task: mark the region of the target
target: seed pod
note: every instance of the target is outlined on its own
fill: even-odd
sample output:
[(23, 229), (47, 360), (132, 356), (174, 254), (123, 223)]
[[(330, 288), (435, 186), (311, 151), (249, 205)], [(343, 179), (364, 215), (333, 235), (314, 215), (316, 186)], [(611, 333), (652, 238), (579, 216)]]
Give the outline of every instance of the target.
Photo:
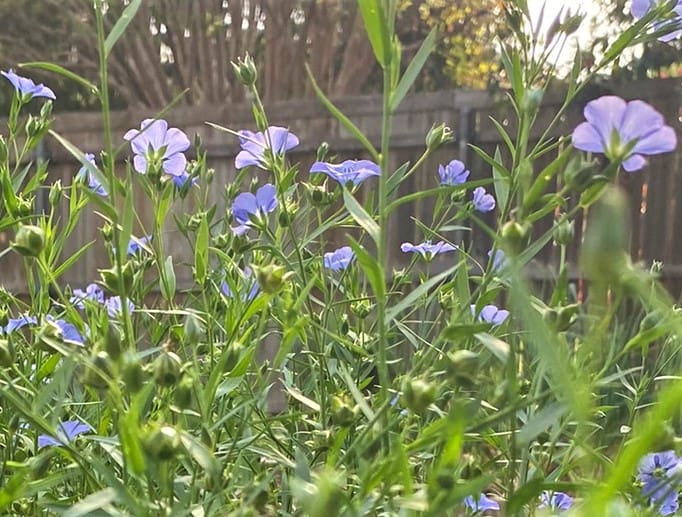
[(164, 351), (154, 362), (153, 368), (154, 380), (159, 386), (166, 387), (174, 386), (182, 376), (182, 362), (178, 355), (170, 351)]
[(176, 429), (168, 425), (160, 426), (153, 424), (147, 430), (146, 435), (143, 440), (143, 447), (147, 455), (154, 460), (165, 462), (174, 459), (181, 449), (181, 442), (180, 435)]

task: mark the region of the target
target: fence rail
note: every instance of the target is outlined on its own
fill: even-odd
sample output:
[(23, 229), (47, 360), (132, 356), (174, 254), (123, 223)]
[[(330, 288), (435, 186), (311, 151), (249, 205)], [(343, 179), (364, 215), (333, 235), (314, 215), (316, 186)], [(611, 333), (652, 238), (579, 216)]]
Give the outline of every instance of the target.
[[(481, 92), (455, 90), (414, 95), (407, 98), (395, 115), (392, 139), (392, 166), (415, 160), (422, 152), (426, 133), (432, 125), (443, 122), (454, 129), (456, 140), (436, 152), (400, 189), (405, 192), (431, 188), (437, 184), (437, 165), (455, 158), (465, 161), (472, 172), (472, 179), (490, 178), (490, 168), (468, 148), (471, 143), (491, 153), (503, 143), (490, 119), (491, 115), (513, 132), (513, 118), (503, 99)], [(620, 182), (631, 199), (632, 258), (649, 263), (655, 260), (664, 262), (663, 279), (673, 294), (678, 295), (682, 287), (682, 243), (680, 239), (682, 204), (677, 202), (681, 186), (679, 179), (681, 151), (652, 158), (644, 172), (621, 175)], [(236, 129), (253, 128), (250, 106), (246, 103), (240, 106), (222, 106), (177, 107), (163, 114), (172, 126), (180, 127), (189, 135), (198, 134), (216, 173), (210, 201), (224, 209), (223, 188), (236, 177), (232, 159), (239, 150), (236, 139), (207, 125), (207, 121)], [(338, 157), (358, 158), (366, 156), (358, 142), (315, 100), (297, 100), (274, 103), (266, 107), (271, 124), (286, 126), (299, 136), (301, 144), (289, 157), (300, 164), (302, 177), (314, 160), (317, 147), (324, 140)], [(77, 288), (98, 278), (97, 269), (107, 267), (107, 257), (99, 236), (102, 218), (92, 211), (79, 223), (64, 254), (69, 256), (86, 243), (94, 243), (77, 263), (61, 280)], [(682, 85), (679, 80), (653, 80), (632, 83), (614, 89), (613, 93), (629, 98), (642, 98), (661, 111), (668, 122), (680, 132)], [(56, 116), (53, 128), (85, 152), (97, 152), (103, 144), (100, 115), (95, 113), (66, 113)], [(390, 220), (390, 247), (397, 252), (391, 257), (397, 267), (405, 262), (398, 249), (401, 242), (423, 240), (412, 218), (429, 221), (431, 205), (425, 201), (402, 206)], [(336, 99), (336, 103), (374, 143), (379, 144), (382, 100), (377, 96), (359, 96)], [(70, 184), (79, 165), (55, 140), (48, 140), (47, 151), (50, 162), (50, 182), (59, 179), (66, 185)], [(0, 257), (0, 285), (13, 292), (24, 292), (26, 283), (21, 259), (12, 252)], [(191, 253), (170, 226), (166, 240), (168, 254), (173, 254), (175, 264), (185, 264), (177, 272), (179, 287), (191, 287)], [(157, 115), (135, 111), (112, 112), (113, 133), (122, 146), (119, 167), (123, 169), (127, 151), (121, 136), (130, 128), (138, 126), (141, 119)], [(587, 101), (605, 92), (587, 94), (564, 114), (553, 135), (568, 134), (582, 118), (582, 108)], [(556, 115), (563, 99), (559, 94), (546, 96), (535, 127), (541, 128)], [(488, 236), (478, 230), (464, 236), (474, 256), (484, 257), (490, 244)], [(550, 274), (555, 252), (548, 244), (530, 270), (539, 278)], [(136, 207), (143, 223), (150, 220), (151, 212), (142, 194), (133, 190)], [(579, 220), (575, 242), (569, 252), (570, 263), (576, 264), (582, 227)], [(550, 218), (536, 224), (534, 231), (540, 233), (552, 225)], [(191, 202), (179, 202), (174, 209), (178, 213), (191, 210)], [(0, 233), (0, 249), (8, 246), (12, 236)], [(332, 240), (343, 240), (343, 234), (333, 234)], [(544, 163), (537, 163), (535, 173)]]

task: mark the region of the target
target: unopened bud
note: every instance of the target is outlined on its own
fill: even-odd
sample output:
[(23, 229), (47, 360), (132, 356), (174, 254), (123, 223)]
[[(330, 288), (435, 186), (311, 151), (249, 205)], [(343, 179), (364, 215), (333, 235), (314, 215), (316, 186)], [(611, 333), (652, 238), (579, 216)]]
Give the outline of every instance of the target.
[(121, 375), (126, 391), (133, 394), (139, 392), (143, 385), (147, 376), (136, 353), (132, 352), (126, 352), (123, 356), (121, 366)]
[(231, 63), (235, 72), (237, 79), (244, 85), (248, 87), (255, 85), (257, 78), (257, 71), (255, 63), (249, 54), (247, 53), (244, 58), (238, 58), (236, 63), (234, 62)]
[(276, 294), (284, 288), (289, 279), (293, 276), (293, 272), (287, 271), (286, 267), (274, 264), (270, 264), (265, 266), (259, 266), (253, 265), (252, 267), (262, 291), (269, 294)]
[(147, 430), (146, 435), (143, 440), (143, 447), (148, 456), (153, 459), (159, 461), (168, 461), (176, 457), (181, 448), (181, 440), (180, 435), (176, 429), (168, 425), (160, 426), (152, 424)]
[(15, 240), (12, 244), (12, 247), (19, 253), (24, 256), (31, 257), (37, 257), (43, 250), (45, 243), (45, 233), (41, 227), (29, 225), (21, 225), (15, 236)]
[(357, 415), (357, 407), (353, 407), (356, 405), (351, 404), (348, 398), (344, 396), (333, 396), (331, 403), (331, 417), (334, 424), (344, 427), (352, 425)]
[(194, 345), (197, 344), (204, 334), (205, 330), (204, 326), (200, 318), (196, 314), (190, 313), (185, 316), (184, 331), (184, 336), (186, 344)]
[(406, 378), (402, 384), (402, 392), (403, 390), (402, 402), (408, 409), (417, 414), (424, 412), (435, 399), (436, 393), (436, 389), (434, 385), (423, 379), (412, 379)]
[(9, 368), (14, 365), (15, 355), (15, 351), (12, 342), (5, 339), (0, 339), (0, 366), (5, 368)]
[(317, 150), (316, 155), (316, 160), (318, 161), (322, 161), (322, 162), (326, 160), (329, 150), (329, 146), (327, 142), (325, 141), (320, 144)]
[(555, 222), (553, 232), (554, 240), (557, 245), (565, 246), (569, 244), (572, 240), (574, 236), (574, 221), (570, 221), (566, 219), (558, 222)]
[(453, 136), (451, 129), (444, 124), (432, 126), (428, 132), (425, 141), (427, 151), (433, 151), (437, 149), (442, 145), (452, 140)]
[(49, 201), (52, 206), (56, 206), (62, 198), (63, 189), (60, 178), (51, 186), (49, 193), (49, 198), (48, 196)]
[(165, 387), (174, 386), (178, 381), (182, 375), (182, 362), (178, 355), (170, 351), (163, 351), (159, 357), (153, 362), (153, 373), (155, 382), (160, 386)]
[(513, 254), (518, 254), (527, 246), (530, 235), (530, 225), (527, 223), (521, 223), (514, 220), (506, 222), (503, 226), (500, 233), (503, 240), (506, 250)]

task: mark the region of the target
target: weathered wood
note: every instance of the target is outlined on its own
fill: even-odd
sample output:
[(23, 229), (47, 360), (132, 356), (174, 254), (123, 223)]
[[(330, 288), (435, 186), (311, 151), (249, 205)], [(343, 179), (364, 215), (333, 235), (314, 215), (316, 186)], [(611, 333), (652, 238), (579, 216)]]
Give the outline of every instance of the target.
[[(433, 124), (446, 123), (453, 129), (456, 139), (436, 152), (401, 188), (401, 194), (426, 189), (438, 185), (437, 166), (456, 158), (463, 160), (472, 172), (472, 179), (491, 178), (490, 167), (466, 147), (470, 142), (490, 152), (504, 145), (489, 117), (495, 117), (514, 136), (514, 119), (503, 95), (493, 96), (485, 92), (456, 90), (408, 96), (395, 114), (392, 139), (394, 169), (406, 161), (414, 163), (424, 149), (424, 136)], [(633, 260), (663, 260), (666, 264), (664, 279), (676, 295), (682, 283), (682, 242), (678, 237), (682, 216), (682, 204), (677, 201), (682, 185), (678, 178), (681, 152), (652, 158), (644, 172), (623, 174), (620, 181), (631, 199), (632, 243)], [(191, 136), (198, 133), (209, 156), (209, 163), (216, 171), (209, 201), (218, 203), (220, 211), (225, 209), (224, 187), (235, 178), (233, 159), (239, 149), (235, 137), (206, 125), (208, 121), (236, 129), (254, 129), (250, 105), (245, 102), (236, 105), (175, 106), (162, 116), (173, 126), (180, 127)], [(301, 179), (305, 179), (316, 150), (322, 141), (328, 141), (331, 152), (341, 159), (367, 157), (366, 153), (344, 128), (315, 100), (306, 99), (271, 103), (266, 107), (271, 123), (288, 127), (300, 137), (301, 145), (288, 156), (292, 162), (300, 164)], [(78, 287), (97, 279), (97, 269), (108, 266), (99, 232), (102, 220), (91, 211), (79, 224), (65, 250), (66, 257), (91, 240), (97, 242), (63, 278), (63, 282)], [(391, 218), (389, 242), (393, 267), (403, 267), (410, 260), (399, 251), (400, 243), (420, 241), (425, 237), (414, 223), (414, 218), (430, 224), (433, 205), (427, 200), (401, 206)], [(630, 83), (616, 89), (616, 93), (626, 98), (641, 98), (652, 104), (663, 113), (667, 122), (679, 130), (680, 86), (678, 80), (657, 80)], [(84, 151), (97, 152), (103, 144), (100, 115), (96, 113), (65, 113), (56, 115), (53, 128)], [(334, 103), (361, 128), (375, 145), (379, 146), (382, 104), (379, 95), (336, 97)], [(178, 269), (178, 288), (185, 289), (192, 286), (190, 249), (170, 222), (165, 241), (168, 253), (172, 254)], [(128, 157), (128, 145), (121, 139), (124, 133), (145, 118), (158, 115), (151, 111), (128, 110), (112, 113), (113, 136), (120, 145), (117, 158), (121, 172)], [(54, 140), (48, 140), (50, 160), (50, 182), (59, 179), (67, 186), (80, 166)], [(15, 292), (25, 291), (24, 271), (20, 258), (11, 253), (0, 259), (0, 285)], [(481, 230), (444, 236), (470, 246), (474, 255), (483, 259), (490, 245), (490, 238)], [(569, 135), (573, 127), (583, 119), (582, 108), (589, 98), (583, 98), (568, 109), (551, 136)], [(563, 99), (560, 92), (546, 95), (536, 126), (540, 129), (556, 115)], [(546, 265), (556, 261), (556, 250), (549, 244), (539, 255), (534, 271), (546, 271), (539, 276), (548, 277)], [(136, 209), (143, 224), (149, 224), (151, 211), (142, 193), (133, 188)], [(576, 238), (569, 248), (568, 257), (573, 265), (577, 264), (583, 224), (580, 217), (576, 223)], [(341, 229), (328, 236), (329, 244), (343, 245), (346, 231)], [(549, 217), (535, 224), (534, 233), (538, 236), (552, 226)], [(189, 201), (175, 203), (174, 213), (191, 212), (193, 207)], [(536, 173), (554, 157), (550, 152), (536, 163)], [(0, 233), (0, 251), (7, 246), (12, 235)], [(466, 118), (472, 122), (467, 135), (457, 124)], [(370, 181), (364, 188), (366, 195), (372, 195), (376, 187)], [(494, 220), (491, 213), (482, 219), (491, 224)], [(531, 137), (540, 137), (537, 129)]]

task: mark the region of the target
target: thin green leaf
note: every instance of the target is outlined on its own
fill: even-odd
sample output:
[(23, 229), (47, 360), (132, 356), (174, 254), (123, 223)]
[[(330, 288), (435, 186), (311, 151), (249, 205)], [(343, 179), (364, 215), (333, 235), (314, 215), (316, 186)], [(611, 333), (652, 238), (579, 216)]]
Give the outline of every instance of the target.
[(391, 48), (387, 21), (379, 0), (358, 0), (360, 10), (368, 37), (377, 60), (382, 67), (386, 67), (390, 60), (390, 56)]
[(379, 298), (383, 297), (385, 292), (385, 277), (381, 267), (375, 259), (355, 240), (351, 237), (349, 237), (349, 242), (359, 264), (366, 276), (371, 286), (375, 296)]
[(396, 88), (391, 99), (391, 111), (395, 111), (400, 104), (421, 71), (426, 61), (433, 51), (435, 47), (437, 32), (436, 26), (429, 33), (405, 71)]
[(390, 321), (396, 318), (401, 312), (414, 304), (418, 298), (428, 293), (433, 288), (452, 275), (461, 265), (458, 263), (423, 283), (413, 290), (406, 296), (401, 299), (398, 303), (388, 309), (386, 313), (386, 320)]
[(142, 0), (132, 0), (123, 11), (120, 18), (118, 19), (108, 35), (104, 43), (105, 56), (108, 57), (115, 44), (123, 34), (128, 26), (130, 24), (142, 3)]
[(374, 220), (357, 201), (349, 191), (344, 188), (343, 192), (344, 204), (353, 218), (368, 234), (377, 245), (379, 244), (380, 234), (380, 230), (378, 225)]
[(81, 85), (90, 91), (95, 94), (99, 94), (99, 91), (96, 85), (92, 83), (83, 77), (65, 68), (56, 64), (47, 62), (28, 62), (19, 64), (19, 67), (24, 68), (31, 68), (43, 70), (50, 72), (55, 73), (64, 77)]

